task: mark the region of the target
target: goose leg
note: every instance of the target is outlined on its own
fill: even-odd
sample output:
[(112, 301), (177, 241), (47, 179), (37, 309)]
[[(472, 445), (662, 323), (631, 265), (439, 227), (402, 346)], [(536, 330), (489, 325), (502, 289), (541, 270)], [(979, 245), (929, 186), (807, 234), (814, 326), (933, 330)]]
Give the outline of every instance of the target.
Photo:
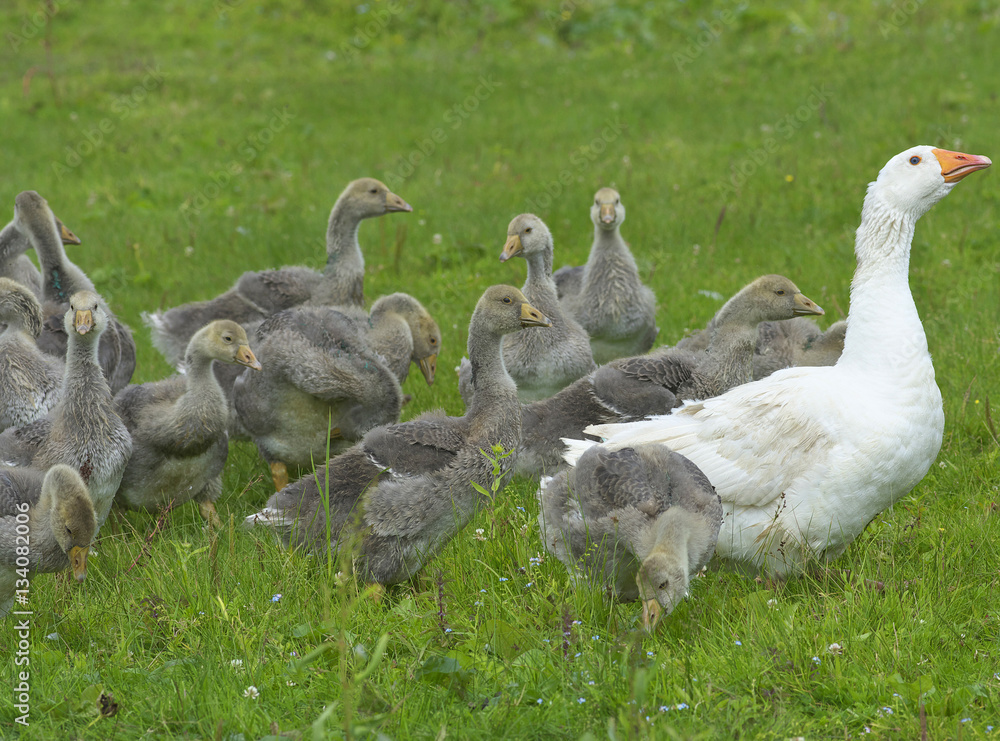
[(274, 485), (276, 491), (280, 491), (288, 485), (289, 479), (286, 464), (279, 461), (270, 464), (270, 468)]
[(198, 503), (200, 512), (206, 523), (211, 528), (222, 528), (222, 522), (212, 501), (203, 501)]

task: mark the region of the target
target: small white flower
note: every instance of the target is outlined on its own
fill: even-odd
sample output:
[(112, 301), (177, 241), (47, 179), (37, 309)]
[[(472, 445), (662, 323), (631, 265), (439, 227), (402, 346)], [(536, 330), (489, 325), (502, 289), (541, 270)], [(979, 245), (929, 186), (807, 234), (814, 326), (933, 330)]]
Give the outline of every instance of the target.
[(777, 605), (777, 600), (773, 599), (769, 599), (766, 604), (769, 608), (774, 609)]
[(435, 233), (432, 237), (432, 243), (436, 245), (438, 245), (442, 243), (442, 235), (439, 233)]
[(485, 535), (485, 532), (483, 528), (476, 528), (473, 538), (480, 541), (486, 541), (487, 539)]
[(243, 659), (234, 659), (230, 661), (231, 668), (236, 669), (242, 668), (243, 664)]
[(257, 699), (259, 696), (259, 690), (255, 686), (251, 685), (244, 690), (243, 697), (251, 699)]
[(185, 256), (191, 257), (194, 253), (194, 249), (193, 246), (189, 245), (185, 247), (184, 252)]
[(828, 652), (835, 655), (843, 654), (843, 648), (839, 643), (833, 642), (828, 647)]
[(286, 681), (286, 686), (292, 687), (297, 686), (297, 683), (293, 681), (289, 680)]

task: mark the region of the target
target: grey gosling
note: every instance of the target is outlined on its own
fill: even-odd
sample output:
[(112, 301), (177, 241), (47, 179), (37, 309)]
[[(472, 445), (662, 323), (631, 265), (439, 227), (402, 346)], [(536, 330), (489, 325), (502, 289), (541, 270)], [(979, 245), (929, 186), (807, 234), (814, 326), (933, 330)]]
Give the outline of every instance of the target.
[[(504, 262), (515, 256), (522, 256), (527, 261), (527, 277), (522, 290), (528, 301), (547, 316), (552, 325), (550, 330), (515, 333), (504, 338), (503, 351), (506, 368), (517, 385), (519, 398), (523, 403), (549, 397), (596, 368), (587, 333), (560, 304), (552, 277), (553, 241), (550, 231), (541, 219), (532, 214), (521, 214), (511, 221), (507, 230), (508, 237), (499, 259)], [(468, 360), (463, 358), (458, 369), (460, 392), (467, 405), (470, 401), (472, 369)]]
[(559, 472), (555, 477), (542, 479), (538, 495), (540, 505), (539, 524), (545, 548), (566, 565), (575, 581), (580, 572), (622, 600), (643, 600), (643, 627), (652, 631), (662, 615), (668, 615), (689, 592), (690, 579), (708, 563), (714, 552), (723, 516), (721, 499), (701, 470), (686, 458), (657, 443), (612, 451), (596, 446), (586, 450), (574, 467)]
[[(62, 358), (67, 355), (67, 335), (63, 321), (72, 295), (80, 291), (95, 291), (94, 285), (82, 270), (66, 258), (58, 223), (46, 200), (34, 191), (24, 191), (16, 197), (13, 225), (27, 237), (35, 250), (42, 268), (42, 297), (43, 325), (37, 344), (46, 353)], [(99, 349), (99, 363), (113, 393), (128, 385), (136, 365), (136, 348), (130, 329), (118, 320), (105, 305), (108, 327), (102, 334)]]
[(233, 403), (241, 429), (245, 429), (270, 467), (277, 491), (288, 484), (289, 468), (310, 468), (358, 440), (371, 428), (398, 420), (404, 397), (397, 377), (378, 354), (370, 348), (354, 320), (343, 313), (328, 307), (299, 307), (274, 314), (259, 326), (252, 346), (264, 368), (260, 373), (242, 373), (233, 384)]
[(40, 351), (34, 341), (41, 332), (42, 316), (41, 307), (36, 297), (28, 287), (7, 278), (0, 278), (0, 324), (7, 326), (0, 334), (0, 431), (32, 422), (46, 415), (59, 399), (64, 371), (64, 362)]
[(27, 574), (54, 572), (71, 567), (77, 581), (83, 581), (86, 575), (88, 551), (97, 530), (95, 511), (87, 486), (75, 470), (66, 465), (56, 464), (44, 472), (36, 468), (0, 468), (0, 618), (8, 613), (18, 591), (30, 588)]
[[(376, 300), (368, 314), (359, 307), (340, 306), (331, 308), (344, 315), (347, 320), (351, 321), (363, 340), (380, 357), (401, 384), (407, 379), (411, 362), (419, 367), (428, 385), (434, 384), (436, 364), (441, 345), (441, 333), (437, 324), (416, 298), (404, 293), (396, 293)], [(215, 364), (214, 372), (231, 405), (235, 380), (246, 370), (238, 365)], [(250, 439), (250, 435), (240, 422), (236, 410), (232, 407), (230, 415), (229, 432), (231, 439)], [(247, 335), (256, 342), (261, 322), (247, 328)], [(320, 315), (324, 312), (313, 312)]]
[[(19, 230), (12, 220), (0, 232), (0, 277), (9, 278), (29, 288), (37, 299), (42, 300), (42, 285), (41, 272), (24, 253), (33, 247), (28, 237)], [(56, 224), (63, 244), (76, 245), (81, 244), (81, 240), (56, 217)]]
[(250, 348), (244, 328), (229, 320), (216, 320), (197, 332), (189, 343), (185, 359), (186, 374), (148, 383), (128, 386), (115, 396), (115, 409), (132, 436), (133, 450), (115, 498), (117, 503), (131, 509), (161, 509), (193, 500), (198, 502), (202, 516), (210, 525), (221, 525), (214, 503), (222, 491), (222, 473), (228, 454), (228, 402), (212, 371), (213, 360), (258, 370), (262, 368)]
[(595, 362), (602, 365), (616, 358), (646, 353), (652, 346), (658, 333), (655, 321), (655, 297), (651, 289), (642, 283), (634, 257), (620, 234), (620, 227), (625, 218), (625, 208), (617, 191), (606, 186), (596, 192), (590, 214), (594, 227), (594, 239), (586, 266), (562, 267), (553, 275), (563, 307), (588, 332)]
[(260, 321), (277, 312), (303, 304), (331, 306), (342, 305), (363, 305), (364, 260), (357, 237), (362, 220), (395, 212), (410, 212), (413, 208), (377, 179), (364, 178), (350, 182), (332, 207), (326, 234), (327, 263), (322, 273), (299, 265), (279, 269), (244, 273), (229, 291), (211, 300), (185, 304), (166, 311), (143, 315), (143, 320), (150, 327), (153, 344), (172, 365), (179, 368), (190, 337), (204, 325), (215, 319), (230, 319), (245, 326)]
[(546, 327), (549, 321), (513, 286), (492, 286), (481, 296), (469, 324), (468, 354), (473, 370), (474, 395), (464, 417), (448, 417), (439, 412), (426, 413), (412, 421), (375, 428), (366, 434), (363, 440), (319, 469), (272, 496), (264, 510), (247, 518), (248, 526), (262, 521), (274, 527), (286, 543), (324, 553), (328, 549), (351, 551), (356, 571), (364, 581), (390, 584), (409, 579), (459, 531), (489, 499), (474, 488), (492, 489), (495, 465), (486, 455), (497, 447), (513, 453), (498, 460), (501, 486), (509, 479), (520, 432), (520, 406), (514, 381), (506, 371), (500, 346), (503, 336), (526, 327)]
[(115, 411), (111, 393), (98, 361), (98, 347), (101, 334), (107, 330), (109, 319), (100, 296), (90, 291), (80, 291), (72, 296), (64, 320), (68, 344), (61, 399), (47, 416), (22, 427), (10, 429), (0, 434), (0, 461), (14, 466), (32, 466), (43, 471), (61, 462), (77, 470), (88, 486), (97, 516), (98, 529), (106, 519), (132, 450), (131, 435)]
[(781, 275), (766, 275), (750, 283), (728, 301), (713, 320), (710, 342), (706, 352), (695, 353), (673, 348), (664, 348), (648, 355), (612, 361), (552, 397), (524, 406), (522, 440), (516, 471), (520, 475), (537, 476), (562, 466), (563, 438), (584, 439), (584, 428), (591, 424), (634, 421), (653, 414), (666, 414), (686, 400), (710, 398), (752, 380), (752, 366), (759, 323), (768, 319), (778, 324), (802, 315), (822, 315), (823, 310), (800, 292), (793, 282)]

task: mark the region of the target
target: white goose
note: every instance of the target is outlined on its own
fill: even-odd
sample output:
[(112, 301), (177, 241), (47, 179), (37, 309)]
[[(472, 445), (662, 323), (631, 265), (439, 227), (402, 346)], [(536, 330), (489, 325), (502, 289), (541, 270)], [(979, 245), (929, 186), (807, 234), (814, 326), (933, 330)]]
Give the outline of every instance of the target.
[[(637, 422), (592, 426), (585, 431), (603, 438), (611, 450), (649, 442), (663, 443), (701, 467), (721, 496), (725, 517), (716, 552), (722, 557), (782, 577), (800, 572), (810, 558), (831, 559), (839, 555), (876, 515), (911, 490), (926, 473), (940, 450), (944, 423), (942, 403), (924, 333), (908, 284), (909, 255), (915, 222), (965, 176), (990, 165), (990, 159), (920, 145), (892, 157), (869, 186), (856, 239), (857, 268), (853, 280), (844, 352), (836, 366), (787, 369), (709, 400), (689, 403), (669, 415)], [(567, 462), (573, 463), (592, 442), (568, 440)]]

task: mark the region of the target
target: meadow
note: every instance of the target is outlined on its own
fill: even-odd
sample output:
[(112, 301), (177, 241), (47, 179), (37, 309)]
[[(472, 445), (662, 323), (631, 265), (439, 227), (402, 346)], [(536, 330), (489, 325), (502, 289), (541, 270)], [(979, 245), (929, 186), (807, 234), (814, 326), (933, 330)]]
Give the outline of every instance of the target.
[[(723, 300), (761, 273), (784, 273), (827, 311), (824, 327), (847, 314), (854, 238), (866, 185), (891, 156), (917, 143), (998, 157), (1000, 9), (990, 2), (797, 2), (514, 0), (322, 2), (318, 0), (7, 0), (0, 9), (0, 199), (9, 210), (18, 191), (36, 189), (84, 243), (69, 252), (135, 334), (139, 358), (135, 383), (164, 377), (173, 371), (152, 347), (139, 313), (215, 296), (244, 271), (290, 264), (322, 266), (328, 210), (349, 179), (377, 176), (415, 208), (363, 224), (367, 300), (401, 289), (423, 301), (442, 327), (443, 347), (433, 387), (411, 372), (404, 419), (436, 407), (462, 413), (455, 374), (475, 300), (492, 283), (523, 284), (524, 262), (497, 263), (511, 217), (536, 212), (554, 232), (557, 266), (584, 262), (593, 236), (588, 211), (595, 189), (615, 185), (629, 213), (622, 230), (658, 300), (659, 344), (672, 344), (710, 319)], [(159, 516), (130, 512), (101, 532), (82, 586), (63, 574), (38, 576), (30, 588), (30, 726), (17, 724), (14, 620), (0, 624), (0, 737), (29, 739), (624, 738), (702, 739), (989, 738), (1000, 735), (1000, 413), (991, 410), (1000, 400), (1000, 191), (990, 170), (968, 178), (916, 226), (910, 275), (944, 399), (947, 429), (938, 461), (915, 489), (877, 518), (831, 567), (778, 585), (713, 566), (654, 635), (642, 633), (639, 605), (609, 603), (599, 590), (572, 590), (564, 566), (545, 554), (538, 535), (536, 481), (518, 478), (412, 582), (377, 596), (345, 574), (345, 563), (287, 552), (268, 534), (239, 528), (273, 491), (266, 466), (249, 443), (231, 445), (218, 531), (206, 531), (193, 504)]]

